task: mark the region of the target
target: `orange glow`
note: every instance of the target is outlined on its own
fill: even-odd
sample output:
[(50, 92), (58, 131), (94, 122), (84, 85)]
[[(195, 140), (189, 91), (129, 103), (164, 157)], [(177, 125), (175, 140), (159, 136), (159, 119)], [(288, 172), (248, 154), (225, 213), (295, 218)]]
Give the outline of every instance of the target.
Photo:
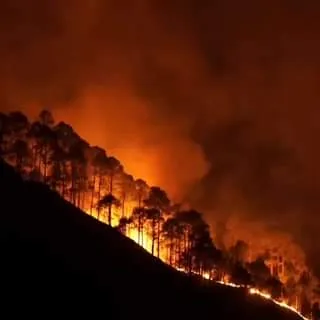
[[(140, 235), (140, 240), (139, 235), (138, 228), (131, 224), (127, 228), (125, 235), (132, 240), (141, 246), (150, 253), (152, 253), (152, 240), (150, 227), (146, 225)], [(160, 245), (159, 255), (161, 260), (167, 263), (166, 248), (166, 244), (162, 241)], [(114, 209), (113, 212), (112, 222), (112, 226), (118, 226), (120, 221), (120, 216), (119, 209)], [(104, 222), (102, 223), (107, 223), (107, 218), (103, 210), (100, 214), (99, 221)], [(96, 218), (98, 217), (98, 213), (96, 209), (92, 209), (92, 216)], [(155, 241), (154, 246), (154, 255), (157, 256), (157, 241)], [(128, 202), (127, 207), (134, 207), (134, 203)], [(85, 212), (90, 215), (90, 210)]]
[[(258, 290), (258, 289), (253, 287), (249, 287), (248, 293), (251, 295), (256, 295), (264, 299), (269, 300), (281, 307), (289, 310), (295, 313), (305, 320), (311, 320), (304, 316), (294, 307), (290, 305), (283, 301), (279, 301), (272, 298), (271, 294), (267, 292)], [(140, 240), (139, 244), (139, 237), (137, 228), (131, 226), (128, 232), (127, 236), (138, 244), (142, 246), (145, 250), (151, 253), (151, 243), (152, 241), (148, 231), (144, 232), (143, 237), (143, 241)], [(225, 276), (223, 281), (214, 281), (217, 283), (235, 288), (245, 288), (245, 286), (233, 283), (228, 281), (228, 276)], [(162, 245), (160, 251), (160, 257), (163, 262), (168, 263), (168, 259), (165, 253), (165, 245)], [(207, 280), (211, 280), (211, 276), (207, 271), (201, 276)], [(185, 269), (176, 267), (178, 271), (186, 273)]]
[[(134, 226), (130, 226), (125, 236), (127, 236), (141, 246), (150, 253), (152, 252), (151, 246), (152, 242), (152, 239), (150, 235), (150, 231), (147, 227), (143, 233), (143, 237), (140, 236), (140, 244), (139, 241), (138, 229)], [(289, 305), (284, 301), (279, 301), (272, 298), (271, 294), (265, 291), (260, 291), (259, 289), (252, 287), (248, 287), (248, 294), (252, 295), (256, 295), (262, 298), (271, 301), (280, 307), (287, 309), (295, 313), (305, 320), (311, 320), (304, 316), (293, 306)], [(222, 281), (214, 281), (217, 283), (231, 287), (236, 288), (245, 288), (245, 286), (230, 282), (227, 275), (226, 275)], [(166, 254), (166, 244), (162, 244), (160, 248), (160, 258), (163, 262), (168, 263), (168, 260)], [(115, 211), (113, 225), (117, 225), (119, 222), (119, 214)], [(211, 280), (211, 276), (207, 271), (201, 276), (207, 280)], [(178, 271), (186, 273), (186, 269), (175, 267)], [(93, 216), (97, 216), (96, 210)], [(157, 248), (155, 248), (155, 252), (157, 252)], [(132, 202), (130, 205), (133, 206)]]
[[(295, 313), (305, 320), (310, 320), (310, 319), (304, 316), (294, 307), (289, 305), (283, 301), (279, 301), (272, 298), (272, 296), (268, 293), (264, 291), (261, 291), (256, 288), (252, 287), (249, 287), (248, 294), (252, 295), (256, 295), (264, 299), (272, 301), (272, 302), (281, 307), (289, 310)], [(246, 286), (230, 282), (227, 280), (223, 280), (225, 281), (215, 281), (216, 283), (227, 286), (235, 288), (245, 288)], [(206, 272), (203, 276), (204, 279), (210, 280), (210, 275)], [(175, 268), (179, 271), (182, 272), (187, 272), (183, 269), (181, 268)]]

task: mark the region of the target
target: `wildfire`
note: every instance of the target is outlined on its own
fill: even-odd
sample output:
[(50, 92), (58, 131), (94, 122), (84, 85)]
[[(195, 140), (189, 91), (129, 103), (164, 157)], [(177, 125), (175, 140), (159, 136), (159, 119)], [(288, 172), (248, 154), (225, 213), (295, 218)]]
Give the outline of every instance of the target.
[[(283, 301), (280, 301), (273, 299), (269, 293), (263, 292), (255, 288), (251, 287), (250, 289), (249, 287), (248, 293), (252, 295), (257, 295), (264, 299), (272, 301), (272, 302), (281, 307), (289, 310), (295, 313), (305, 320), (311, 320), (301, 314), (297, 309), (292, 306), (289, 305)], [(217, 281), (217, 283), (228, 286), (238, 288), (244, 288), (245, 286), (240, 285), (233, 283), (221, 281)], [(205, 278), (208, 279), (206, 274)]]
[[(295, 313), (305, 320), (311, 320), (301, 314), (297, 309), (290, 305), (289, 305), (283, 301), (279, 301), (272, 298), (272, 297), (269, 293), (260, 291), (256, 288), (250, 287), (248, 291), (249, 295), (257, 295), (264, 299), (272, 301), (272, 302), (281, 307), (289, 310)], [(241, 285), (226, 281), (216, 281), (216, 283), (217, 283), (235, 288), (245, 288), (246, 286)], [(203, 275), (203, 278), (210, 280), (210, 275), (207, 273)], [(184, 270), (180, 270), (178, 271), (182, 271)]]
[[(176, 267), (183, 265), (189, 271), (211, 281), (216, 281), (211, 273), (215, 261), (214, 252), (215, 247), (211, 237), (209, 225), (204, 221), (201, 213), (193, 210), (181, 211), (181, 206), (172, 203), (164, 190), (156, 186), (151, 186), (141, 179), (136, 179), (126, 172), (119, 160), (106, 154), (105, 150), (90, 145), (78, 136), (70, 126), (63, 122), (56, 125), (50, 112), (44, 110), (37, 121), (31, 123), (22, 113), (16, 112), (1, 117), (2, 139), (0, 147), (3, 159), (13, 166), (25, 178), (46, 183), (66, 200), (98, 220), (116, 228), (150, 253), (182, 272), (186, 271)], [(298, 272), (304, 264), (296, 261), (304, 261), (304, 253), (296, 254), (299, 250), (293, 246), (290, 237), (279, 237), (282, 250), (274, 249), (268, 233), (261, 237), (261, 231), (254, 225), (249, 228), (258, 231), (254, 234), (244, 231), (244, 235), (236, 238), (248, 241), (242, 241), (249, 257), (240, 260), (250, 263), (256, 251), (268, 249), (272, 255), (272, 265), (266, 267), (279, 278), (284, 269), (283, 250), (290, 257), (289, 261), (295, 267), (291, 273), (302, 277), (305, 273)], [(293, 312), (306, 319), (297, 309), (283, 301), (274, 300), (269, 293), (260, 291), (253, 287), (246, 287), (248, 294), (257, 295)], [(234, 219), (228, 229), (233, 230), (247, 230), (248, 224), (241, 219)], [(238, 288), (243, 286), (230, 282), (228, 278), (223, 278), (220, 284)], [(244, 229), (239, 228), (239, 221), (245, 225)], [(167, 217), (177, 215), (182, 213), (182, 217)], [(245, 234), (251, 234), (247, 240)], [(255, 240), (262, 237), (262, 241)], [(208, 274), (204, 270), (211, 270)], [(222, 253), (221, 249), (216, 251)], [(169, 209), (173, 205), (174, 209)], [(231, 239), (233, 244), (235, 239)]]
[[(151, 254), (151, 237), (149, 234), (148, 230), (146, 230), (139, 236), (138, 229), (134, 226), (130, 226), (125, 235), (141, 246), (147, 251)], [(248, 294), (252, 295), (256, 295), (264, 299), (271, 301), (282, 308), (287, 309), (295, 313), (303, 319), (306, 320), (311, 320), (304, 316), (294, 307), (290, 305), (283, 301), (279, 301), (272, 298), (271, 294), (259, 290), (259, 289), (252, 287), (248, 287)], [(209, 273), (204, 273), (202, 276), (204, 279), (213, 281), (222, 285), (223, 285), (235, 288), (246, 288), (246, 286), (237, 284), (235, 283), (229, 282), (227, 278), (222, 281), (214, 281)], [(163, 244), (160, 249), (160, 258), (163, 262), (168, 263), (168, 259), (166, 258), (165, 251), (165, 247)], [(180, 272), (187, 273), (187, 271), (182, 268), (174, 267)], [(113, 225), (116, 225), (120, 220), (116, 218)], [(95, 213), (94, 216), (98, 216)]]

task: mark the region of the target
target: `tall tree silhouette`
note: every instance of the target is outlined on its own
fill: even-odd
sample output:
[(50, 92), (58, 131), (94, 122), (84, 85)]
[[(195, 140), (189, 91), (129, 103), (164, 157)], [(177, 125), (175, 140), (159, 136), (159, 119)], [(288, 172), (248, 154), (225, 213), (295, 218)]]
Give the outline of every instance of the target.
[(24, 139), (29, 129), (30, 125), (28, 118), (22, 113), (18, 111), (16, 111), (8, 114), (8, 120), (7, 124), (8, 126), (7, 128), (10, 135), (13, 140), (18, 139)]
[(138, 244), (142, 245), (143, 247), (144, 243), (144, 236), (143, 238), (144, 230), (144, 224), (147, 219), (147, 212), (145, 208), (140, 206), (141, 207), (137, 206), (139, 207), (135, 207), (132, 212), (132, 219), (134, 223), (135, 223), (137, 227), (138, 237)]
[(38, 117), (41, 124), (46, 126), (51, 127), (54, 125), (54, 118), (52, 114), (49, 110), (45, 109), (40, 112)]
[[(108, 159), (105, 150), (102, 149), (98, 147), (94, 147), (92, 151), (93, 151), (93, 155), (91, 161), (92, 172), (91, 187), (91, 191), (90, 212), (92, 213), (95, 201), (95, 198), (97, 198), (97, 202), (99, 202), (101, 198), (102, 191), (105, 180), (105, 176), (107, 171), (108, 161)], [(99, 206), (97, 210), (98, 210), (97, 215), (99, 219), (100, 212), (100, 210)]]
[(184, 230), (182, 224), (178, 222), (180, 221), (174, 217), (169, 217), (164, 223), (162, 229), (163, 230), (163, 234), (168, 241), (169, 257), (169, 263), (170, 265), (174, 265), (176, 263), (177, 257), (179, 258), (181, 254), (181, 242)]
[(12, 147), (11, 154), (13, 156), (16, 170), (21, 174), (23, 174), (23, 172), (24, 168), (28, 165), (29, 161), (30, 151), (27, 142), (23, 140), (19, 139), (14, 142), (14, 143)]
[(248, 262), (247, 268), (251, 274), (254, 282), (258, 287), (262, 289), (264, 286), (267, 280), (271, 278), (271, 275), (270, 270), (266, 264), (263, 257), (258, 257), (257, 259), (249, 263)]
[[(151, 223), (152, 235), (157, 237), (157, 257), (161, 256), (160, 255), (160, 242), (161, 228), (161, 224), (163, 220), (163, 216), (170, 206), (170, 201), (165, 191), (158, 187), (154, 186), (150, 188), (148, 198), (144, 200), (145, 206), (150, 210), (147, 215), (148, 220), (152, 222)], [(152, 240), (153, 246), (154, 244), (154, 240)], [(157, 230), (154, 229), (157, 228)]]
[(128, 226), (133, 222), (132, 219), (132, 218), (131, 218), (124, 217), (120, 218), (118, 226), (118, 230), (125, 235), (127, 235), (128, 232), (127, 231)]
[[(120, 206), (120, 201), (114, 196), (110, 193), (108, 193), (108, 194), (102, 197), (103, 198), (99, 200), (97, 205), (99, 209), (106, 209), (107, 211), (107, 221), (110, 226), (112, 226), (112, 208), (113, 206), (118, 207)], [(100, 212), (100, 210), (97, 211)], [(99, 215), (98, 218), (99, 220)]]
[(50, 179), (50, 184), (52, 188), (53, 189), (61, 194), (61, 196), (65, 198), (67, 189), (68, 177), (67, 163), (68, 161), (68, 153), (62, 149), (59, 144), (55, 144), (53, 150), (52, 156), (51, 157), (52, 167)]
[(126, 205), (127, 201), (129, 204), (130, 200), (134, 200), (134, 193), (135, 189), (134, 180), (133, 176), (127, 174), (124, 171), (120, 177), (120, 181), (121, 180), (119, 184), (120, 192), (119, 191), (120, 196), (121, 208), (121, 218), (128, 217), (128, 215), (126, 209)]
[(235, 245), (231, 247), (229, 251), (234, 263), (239, 263), (243, 265), (248, 259), (248, 253), (249, 247), (247, 243), (241, 240), (238, 240), (235, 244)]
[(3, 131), (2, 136), (2, 142), (3, 156), (11, 165), (15, 166), (20, 173), (22, 169), (22, 163), (26, 158), (28, 151), (28, 147), (26, 142), (26, 138), (30, 125), (28, 118), (19, 111), (9, 113), (7, 117), (2, 117), (2, 127)]
[[(209, 226), (205, 222), (202, 217), (201, 213), (194, 210), (189, 210), (187, 211), (182, 211), (177, 213), (176, 217), (181, 225), (183, 226), (184, 234), (184, 239), (183, 252), (181, 257), (181, 261), (185, 269), (190, 273), (194, 266), (197, 259), (199, 260), (199, 257), (196, 256), (200, 252), (201, 246), (205, 246), (212, 243), (210, 236), (209, 230)], [(198, 265), (200, 264), (200, 261), (197, 261)]]
[[(151, 228), (151, 241), (152, 239), (151, 252), (153, 256), (154, 254), (155, 242), (159, 233), (157, 233), (157, 229), (156, 228), (158, 224), (159, 226), (161, 215), (161, 214), (160, 210), (154, 207), (152, 207), (145, 209), (146, 217), (146, 219), (150, 222)], [(158, 244), (158, 251), (157, 255), (159, 258), (159, 241)]]
[(79, 139), (77, 143), (73, 144), (70, 148), (69, 153), (69, 157), (71, 164), (71, 185), (70, 189), (71, 195), (71, 202), (79, 207), (82, 207), (83, 202), (81, 201), (81, 197), (85, 194), (86, 188), (87, 177), (86, 172), (87, 160), (85, 156), (85, 150), (90, 146), (83, 140)]
[(33, 160), (33, 164), (36, 169), (42, 174), (44, 183), (47, 183), (49, 165), (51, 164), (51, 158), (53, 150), (53, 146), (55, 145), (57, 137), (54, 131), (48, 126), (38, 121), (33, 122), (29, 131), (29, 137), (35, 142), (32, 146), (34, 159)]
[(149, 192), (149, 188), (147, 184), (144, 180), (140, 179), (136, 179), (134, 183), (135, 184), (135, 188), (137, 203), (137, 207), (140, 208), (144, 206), (144, 200), (147, 199)]
[(108, 192), (112, 194), (114, 193), (115, 184), (117, 183), (117, 179), (123, 172), (123, 168), (119, 160), (113, 157), (109, 157), (107, 158), (106, 169), (106, 175), (108, 179)]
[(0, 156), (4, 157), (5, 156), (7, 140), (6, 138), (8, 137), (10, 133), (9, 130), (9, 119), (8, 115), (0, 112)]
[(149, 187), (145, 181), (141, 179), (138, 179), (134, 181), (134, 189), (136, 203), (136, 207), (133, 208), (132, 215), (133, 222), (135, 223), (137, 227), (138, 237), (138, 243), (142, 245), (144, 244), (144, 224), (146, 220), (145, 204), (145, 200), (147, 199), (149, 192)]

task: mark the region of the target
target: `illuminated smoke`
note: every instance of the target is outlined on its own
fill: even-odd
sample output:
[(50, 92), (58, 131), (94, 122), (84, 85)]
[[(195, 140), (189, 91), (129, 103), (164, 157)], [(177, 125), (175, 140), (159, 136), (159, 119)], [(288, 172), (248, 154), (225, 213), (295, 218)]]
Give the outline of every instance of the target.
[(0, 6), (0, 93), (1, 109), (26, 109), (33, 114), (42, 107), (53, 108), (58, 120), (65, 119), (93, 144), (99, 144), (122, 160), (129, 171), (165, 188), (177, 199), (184, 198), (205, 210), (210, 220), (227, 220), (235, 214), (264, 223), (268, 230), (270, 225), (293, 234), (293, 238), (306, 248), (309, 258), (318, 256), (317, 240), (319, 225), (319, 172), (320, 154), (315, 137), (319, 136), (318, 80), (320, 47), (318, 42), (319, 34), (319, 1), (231, 1), (172, 1), (34, 0), (2, 0)]

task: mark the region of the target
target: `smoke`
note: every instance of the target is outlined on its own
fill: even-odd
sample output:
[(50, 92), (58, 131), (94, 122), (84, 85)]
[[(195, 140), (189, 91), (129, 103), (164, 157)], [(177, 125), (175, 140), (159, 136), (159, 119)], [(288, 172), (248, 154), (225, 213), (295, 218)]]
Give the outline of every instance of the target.
[(184, 199), (206, 212), (208, 219), (226, 225), (235, 218), (245, 221), (258, 221), (269, 231), (273, 229), (289, 232), (294, 240), (303, 245), (314, 266), (318, 263), (314, 257), (320, 250), (315, 244), (320, 223), (318, 216), (319, 207), (320, 175), (319, 169), (320, 155), (316, 139), (319, 134), (319, 61), (320, 5), (317, 1), (277, 0), (248, 1), (142, 0), (133, 1), (125, 0), (2, 0), (0, 6), (0, 93), (1, 109), (22, 109), (34, 114), (43, 107), (52, 109), (57, 119), (71, 123), (79, 133), (91, 143), (101, 145), (121, 160), (129, 172), (146, 179), (149, 183), (162, 185), (177, 200)]
[[(174, 92), (176, 83), (185, 91), (184, 83), (190, 86), (192, 70), (180, 73), (186, 64), (192, 64), (194, 54), (182, 54), (189, 48), (181, 41), (175, 43), (175, 35), (170, 39), (169, 30), (157, 15), (156, 8), (143, 1), (133, 3), (129, 1), (35, 1), (6, 1), (2, 2), (1, 51), (1, 96), (4, 106), (12, 109), (22, 107), (30, 113), (31, 109), (33, 114), (43, 107), (52, 108), (57, 119), (69, 122), (91, 143), (106, 147), (107, 151), (120, 158), (129, 172), (145, 179), (151, 184), (163, 185), (174, 198), (179, 199), (207, 172), (209, 166), (199, 145), (191, 140), (188, 119), (172, 110), (173, 104), (179, 103), (180, 92)], [(166, 100), (174, 100), (169, 90), (176, 95), (175, 102)], [(174, 74), (178, 75), (180, 79), (173, 79)]]

